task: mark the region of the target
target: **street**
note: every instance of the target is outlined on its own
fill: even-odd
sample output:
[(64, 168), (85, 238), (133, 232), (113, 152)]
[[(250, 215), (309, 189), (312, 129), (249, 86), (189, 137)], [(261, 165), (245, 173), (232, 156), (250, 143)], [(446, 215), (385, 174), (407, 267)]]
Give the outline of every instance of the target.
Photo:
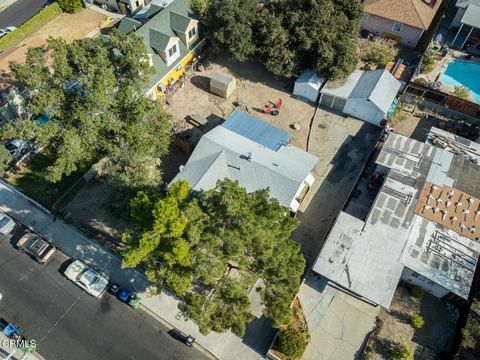
[(100, 300), (90, 296), (64, 277), (59, 270), (68, 258), (58, 251), (46, 265), (39, 265), (26, 255), (19, 252), (12, 245), (12, 240), (18, 239), (23, 229), (8, 237), (0, 236), (0, 291), (3, 295), (0, 305), (0, 321), (13, 322), (29, 340), (36, 339), (38, 353), (47, 359), (147, 359), (207, 359), (207, 357), (194, 348), (190, 348), (168, 334), (168, 330), (157, 321), (140, 309), (135, 310), (106, 293)]
[(0, 29), (8, 26), (13, 26), (18, 27), (35, 15), (40, 11), (47, 0), (42, 1), (40, 0), (17, 0), (16, 2), (6, 8), (4, 11), (0, 12)]

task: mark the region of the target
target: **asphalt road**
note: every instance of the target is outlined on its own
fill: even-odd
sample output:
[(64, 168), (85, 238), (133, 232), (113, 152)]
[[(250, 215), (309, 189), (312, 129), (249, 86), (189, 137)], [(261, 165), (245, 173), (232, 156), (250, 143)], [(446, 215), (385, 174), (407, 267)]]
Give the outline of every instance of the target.
[(6, 8), (4, 11), (0, 12), (0, 29), (8, 26), (13, 26), (18, 27), (35, 15), (42, 9), (43, 4), (47, 2), (46, 0), (17, 0), (16, 2)]
[[(120, 359), (130, 360), (143, 359), (179, 359), (204, 360), (208, 358), (196, 349), (188, 347), (170, 335), (165, 327), (140, 309), (134, 310), (107, 293), (99, 300), (89, 295), (64, 277), (59, 270), (68, 258), (59, 252), (45, 265), (39, 265), (26, 255), (19, 252), (12, 246), (10, 238), (0, 236), (0, 291), (3, 295), (0, 305), (0, 321), (12, 322), (21, 329), (21, 333), (29, 340), (33, 339), (37, 340), (37, 352), (48, 360), (55, 359), (83, 360), (88, 359)], [(18, 231), (11, 239), (17, 239), (22, 233)]]

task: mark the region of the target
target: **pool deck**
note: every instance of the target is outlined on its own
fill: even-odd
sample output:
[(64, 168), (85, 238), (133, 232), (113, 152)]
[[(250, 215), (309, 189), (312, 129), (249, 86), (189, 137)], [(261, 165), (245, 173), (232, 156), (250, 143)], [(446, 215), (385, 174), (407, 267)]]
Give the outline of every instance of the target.
[[(458, 61), (469, 62), (473, 63), (480, 64), (480, 57), (474, 57), (473, 55), (471, 60), (465, 60), (466, 53), (456, 50), (450, 49), (447, 55), (439, 61), (436, 64), (433, 70), (427, 74), (421, 74), (418, 78), (423, 78), (430, 82), (434, 82), (436, 78), (440, 78), (444, 73), (451, 62)], [(453, 94), (454, 86), (450, 85), (442, 84), (439, 89), (441, 91), (449, 94)], [(473, 102), (477, 102), (472, 95), (469, 100)]]

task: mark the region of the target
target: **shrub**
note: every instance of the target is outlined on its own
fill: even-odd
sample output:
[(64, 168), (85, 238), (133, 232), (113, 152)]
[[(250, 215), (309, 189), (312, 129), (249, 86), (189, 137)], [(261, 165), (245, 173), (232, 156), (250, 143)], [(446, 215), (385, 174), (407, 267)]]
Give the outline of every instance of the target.
[(425, 86), (429, 83), (428, 82), (425, 78), (418, 78), (414, 80), (414, 83), (424, 86)]
[(432, 54), (430, 53), (426, 53), (423, 57), (420, 66), (420, 72), (423, 73), (427, 73), (431, 72), (434, 68), (435, 64), (435, 60)]
[(2, 145), (0, 145), (0, 176), (4, 177), (5, 172), (11, 164), (13, 159), (9, 151)]
[(413, 351), (409, 346), (408, 344), (404, 343), (402, 344), (398, 344), (393, 348), (391, 353), (392, 359), (393, 360), (414, 360), (414, 355)]
[(413, 297), (418, 299), (422, 298), (423, 294), (423, 289), (415, 285), (412, 285), (410, 292)]
[(454, 89), (453, 94), (458, 97), (464, 99), (469, 99), (470, 97), (470, 91), (467, 87), (463, 86), (454, 86)]
[(304, 334), (300, 331), (291, 327), (280, 333), (279, 340), (279, 347), (281, 352), (293, 360), (299, 359), (302, 355), (305, 350), (306, 346), (306, 340)]
[(375, 65), (379, 66), (388, 64), (389, 62), (393, 60), (396, 54), (396, 50), (393, 42), (385, 40), (381, 40), (373, 42), (368, 46), (362, 50), (360, 55), (362, 60), (368, 65)]
[(413, 328), (418, 329), (419, 329), (423, 328), (424, 324), (425, 324), (424, 319), (421, 315), (415, 314), (416, 315), (412, 315), (410, 319), (410, 322)]
[(396, 107), (392, 115), (392, 120), (397, 120), (395, 121), (399, 122), (403, 121), (409, 118), (409, 114), (399, 106), (396, 106)]
[(381, 331), (383, 329), (384, 321), (378, 316), (377, 315), (375, 322), (374, 336), (378, 336), (378, 335)]
[(57, 0), (58, 3), (61, 9), (65, 12), (70, 13), (74, 13), (79, 11), (86, 6), (83, 1), (84, 0)]
[(16, 30), (6, 35), (0, 39), (0, 50), (17, 45), (41, 27), (62, 13), (58, 3), (53, 3), (41, 11), (26, 22), (22, 25)]

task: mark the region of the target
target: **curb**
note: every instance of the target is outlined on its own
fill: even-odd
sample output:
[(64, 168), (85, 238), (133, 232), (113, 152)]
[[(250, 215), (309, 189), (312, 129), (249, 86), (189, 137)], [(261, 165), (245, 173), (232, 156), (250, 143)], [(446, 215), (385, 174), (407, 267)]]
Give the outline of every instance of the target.
[[(140, 302), (140, 309), (158, 321), (169, 330), (176, 329), (176, 327), (172, 324), (160, 316), (144, 305)], [(196, 341), (195, 341), (193, 345), (195, 348), (213, 360), (222, 360), (221, 358), (215, 355), (207, 349), (205, 348)]]

